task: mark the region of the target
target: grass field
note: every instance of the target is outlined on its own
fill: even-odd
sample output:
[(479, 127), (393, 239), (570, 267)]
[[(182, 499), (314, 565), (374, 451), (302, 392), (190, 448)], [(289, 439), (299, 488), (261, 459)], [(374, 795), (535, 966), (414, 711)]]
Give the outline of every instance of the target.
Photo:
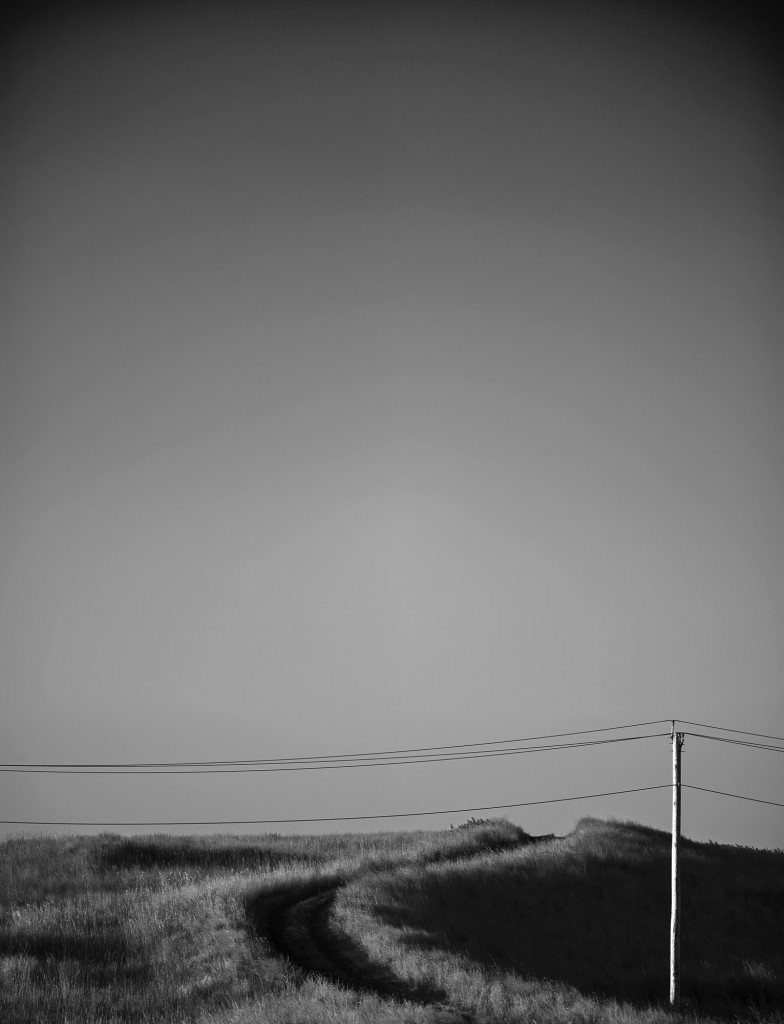
[[(375, 964), (416, 992), (433, 991), (464, 1020), (649, 1024), (674, 1020), (666, 1007), (669, 900), (669, 835), (631, 823), (583, 819), (566, 838), (535, 842), (507, 821), (477, 822), (449, 831), (326, 836), (15, 837), (0, 843), (0, 1020), (9, 1024), (25, 1021), (90, 1022), (194, 1021), (203, 1024), (293, 1024), (379, 1021), (417, 1024), (447, 1018), (434, 1006), (345, 986), (306, 972), (276, 954), (250, 910), (279, 894), (327, 883), (339, 884), (330, 921), (366, 964)], [(685, 842), (683, 852), (682, 1011), (675, 1019), (784, 1021), (784, 852)]]

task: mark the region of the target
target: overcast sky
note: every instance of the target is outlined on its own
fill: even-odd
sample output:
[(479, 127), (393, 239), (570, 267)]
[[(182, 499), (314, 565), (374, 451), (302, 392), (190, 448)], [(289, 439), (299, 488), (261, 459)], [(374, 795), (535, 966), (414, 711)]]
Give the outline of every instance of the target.
[[(426, 6), (256, 6), (213, 4), (139, 8), (27, 24), (14, 39), (0, 121), (5, 154), (0, 173), (3, 260), (0, 371), (0, 747), (2, 763), (204, 760), (321, 754), (478, 741), (677, 717), (784, 736), (784, 352), (782, 348), (782, 102), (769, 68), (748, 39), (710, 21), (596, 4)], [(2, 819), (115, 821), (247, 819), (386, 813), (545, 799), (670, 781), (669, 740), (661, 738), (600, 748), (447, 764), (224, 777), (0, 775)], [(683, 754), (685, 782), (780, 801), (782, 754), (690, 739)], [(784, 810), (691, 791), (684, 794), (684, 832), (694, 838), (784, 847)], [(532, 832), (567, 831), (581, 814), (617, 815), (668, 828), (670, 795), (666, 791), (507, 812)], [(399, 827), (442, 827), (455, 817), (400, 820)]]

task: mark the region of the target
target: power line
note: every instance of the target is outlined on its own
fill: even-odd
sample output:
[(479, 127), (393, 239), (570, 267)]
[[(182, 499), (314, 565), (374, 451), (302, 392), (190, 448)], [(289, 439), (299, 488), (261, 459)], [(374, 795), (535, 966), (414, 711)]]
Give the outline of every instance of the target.
[(759, 743), (725, 737), (713, 736), (704, 733), (686, 732), (685, 735), (693, 736), (723, 743), (759, 749), (784, 752), (784, 747), (777, 746), (772, 744)]
[(303, 756), (266, 759), (249, 759), (194, 761), (108, 763), (30, 763), (12, 762), (0, 765), (0, 770), (11, 769), (82, 769), (165, 768), (271, 764), (358, 759), (421, 754), (427, 757), (427, 752), (452, 751), (458, 752), (469, 748), (499, 746), (505, 744), (517, 744), (552, 739), (645, 727), (671, 721), (666, 719), (624, 725), (502, 740), (492, 740), (458, 744), (364, 752), (351, 754)]
[(730, 793), (693, 785), (692, 784), (682, 783), (683, 787), (687, 788), (729, 797), (742, 800), (764, 804), (780, 807), (784, 807), (784, 803), (782, 803)]
[(784, 742), (784, 737), (761, 734), (741, 730), (718, 726), (708, 725), (702, 723), (686, 721), (687, 720), (676, 719), (676, 722), (680, 722), (683, 724), (687, 724), (701, 728), (719, 730), (717, 731), (731, 732), (745, 735), (754, 736), (765, 739), (771, 739)]
[[(109, 775), (183, 775), (256, 773), (329, 770), (423, 764), (438, 762), (447, 762), (589, 747), (667, 736), (668, 732), (625, 737), (616, 737), (594, 740), (497, 750), (474, 751), (467, 753), (422, 754), (405, 759), (393, 759), (382, 756), (376, 761), (356, 761), (340, 763), (323, 763), (297, 764), (273, 762), (261, 762), (267, 766), (242, 767), (186, 768), (113, 768), (31, 767), (0, 767), (0, 772), (22, 774)], [(244, 762), (225, 762), (229, 765)]]
[[(20, 825), (92, 827), (137, 827), (170, 826), (181, 827), (223, 825), (287, 824), (390, 819), (394, 818), (428, 816), (443, 814), (471, 813), (569, 802), (671, 788), (671, 783), (551, 799), (463, 808), (457, 808), (410, 812), (402, 812), (368, 815), (275, 819), (222, 820), (178, 822), (163, 821), (127, 822), (111, 822), (0, 820), (1, 825)], [(726, 792), (686, 783), (681, 784), (685, 788), (777, 807), (784, 807), (783, 803)]]
[(20, 821), (0, 820), (0, 824), (58, 826), (137, 827), (160, 826), (188, 826), (276, 824), (295, 824), (317, 822), (355, 821), (426, 816), (444, 814), (454, 814), (507, 809), (590, 799), (670, 788), (670, 783), (659, 785), (565, 797), (489, 806), (365, 815), (287, 819), (268, 819), (178, 822), (162, 821), (136, 822), (74, 822)]

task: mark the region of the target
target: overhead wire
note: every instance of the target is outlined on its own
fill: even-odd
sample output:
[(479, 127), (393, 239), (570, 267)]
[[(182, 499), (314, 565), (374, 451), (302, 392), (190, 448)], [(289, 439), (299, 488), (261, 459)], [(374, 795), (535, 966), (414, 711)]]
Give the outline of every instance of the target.
[[(452, 808), (423, 811), (400, 812), (369, 815), (354, 815), (300, 818), (223, 820), (176, 822), (168, 821), (108, 822), (13, 820), (0, 820), (0, 824), (66, 827), (156, 827), (167, 826), (178, 827), (269, 824), (300, 824), (345, 821), (375, 820), (442, 815), (447, 814), (472, 813), (569, 802), (671, 788), (670, 782), (657, 785), (550, 799), (461, 808)], [(684, 788), (777, 807), (784, 807), (784, 803), (760, 799), (699, 786), (683, 783)]]
[(683, 788), (686, 788), (714, 794), (757, 803), (780, 807), (784, 807), (784, 803), (761, 799), (717, 790), (686, 783), (682, 783)]
[(214, 767), (238, 765), (279, 764), (290, 762), (305, 762), (364, 759), (421, 754), (425, 757), (428, 752), (451, 751), (458, 752), (472, 748), (487, 747), (534, 742), (545, 740), (646, 727), (671, 721), (670, 718), (608, 727), (498, 740), (491, 740), (415, 748), (406, 748), (345, 754), (317, 755), (261, 759), (232, 759), (200, 761), (143, 762), (97, 763), (35, 763), (11, 762), (0, 764), (0, 769), (23, 768), (53, 769), (142, 768)]
[[(420, 764), (572, 749), (651, 738), (670, 736), (671, 732), (659, 732), (617, 737), (512, 747), (508, 745), (634, 729), (674, 721), (669, 718), (617, 726), (501, 740), (345, 754), (237, 760), (103, 763), (0, 763), (0, 771), (29, 774), (105, 774), (118, 775), (141, 774), (229, 774), (253, 772), (310, 771)], [(13, 825), (122, 827), (292, 824), (401, 818), (498, 810), (566, 802), (669, 788), (668, 784), (582, 795), (488, 806), (368, 815), (356, 815), (304, 818), (226, 820), (182, 822), (157, 821), (145, 822), (56, 822), (25, 820), (1, 820), (0, 824)], [(685, 735), (756, 749), (784, 752), (784, 746), (688, 731)], [(682, 783), (685, 788), (776, 807), (784, 807), (783, 803)], [(784, 741), (784, 737), (780, 737), (677, 719), (677, 723), (762, 739)]]
[(20, 774), (107, 775), (220, 775), (231, 774), (329, 770), (359, 768), (384, 767), (477, 759), (589, 747), (666, 736), (670, 733), (662, 732), (624, 737), (614, 737), (560, 744), (553, 744), (505, 749), (417, 755), (401, 759), (393, 759), (384, 755), (373, 761), (344, 761), (340, 763), (313, 763), (261, 762), (252, 766), (234, 767), (229, 765), (245, 762), (229, 762), (219, 767), (156, 768), (148, 767), (141, 768), (133, 767), (115, 768), (93, 767), (38, 767), (34, 766), (14, 767), (6, 766), (0, 767), (0, 772)]
[(730, 732), (757, 737), (765, 739), (772, 739), (784, 743), (784, 737), (765, 734), (761, 734), (742, 730), (719, 726), (709, 725), (702, 723), (688, 721), (686, 720), (677, 719), (674, 721), (687, 725), (691, 725), (700, 728), (718, 730), (716, 731)]
[(387, 819), (428, 816), (446, 814), (458, 814), (507, 809), (575, 801), (656, 790), (670, 787), (669, 782), (665, 784), (574, 796), (487, 806), (378, 814), (303, 818), (239, 820), (173, 822), (167, 821), (127, 822), (80, 822), (20, 821), (0, 820), (0, 824), (55, 826), (129, 827), (235, 825), (274, 824), (290, 824)]
[(708, 734), (688, 731), (684, 734), (687, 735), (723, 743), (751, 748), (775, 751), (784, 752), (784, 746), (780, 746), (735, 739), (728, 737), (712, 736)]

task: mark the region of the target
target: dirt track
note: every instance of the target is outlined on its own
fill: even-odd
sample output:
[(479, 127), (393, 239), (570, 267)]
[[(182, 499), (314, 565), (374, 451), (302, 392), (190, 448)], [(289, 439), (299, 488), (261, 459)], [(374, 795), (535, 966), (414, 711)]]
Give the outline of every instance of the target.
[[(321, 976), (355, 991), (372, 993), (388, 1000), (416, 1002), (431, 1008), (433, 1024), (483, 1024), (491, 1019), (482, 1014), (464, 1012), (450, 1005), (445, 991), (431, 986), (412, 983), (396, 976), (388, 968), (371, 960), (363, 948), (337, 926), (331, 913), (336, 894), (345, 883), (334, 880), (296, 884), (288, 888), (260, 896), (249, 906), (249, 914), (257, 934), (265, 938), (276, 955), (284, 957), (304, 971)], [(527, 836), (524, 844), (549, 842), (557, 838), (553, 835)], [(464, 859), (464, 854), (458, 853), (456, 859)]]
[(334, 883), (296, 887), (257, 899), (250, 908), (250, 915), (259, 934), (266, 938), (275, 953), (285, 957), (304, 971), (322, 976), (356, 991), (373, 993), (385, 999), (416, 1002), (431, 1007), (433, 1024), (479, 1024), (481, 1019), (448, 1005), (446, 992), (405, 982), (369, 959), (362, 949), (346, 935), (337, 929), (330, 915), (335, 896), (341, 885)]

